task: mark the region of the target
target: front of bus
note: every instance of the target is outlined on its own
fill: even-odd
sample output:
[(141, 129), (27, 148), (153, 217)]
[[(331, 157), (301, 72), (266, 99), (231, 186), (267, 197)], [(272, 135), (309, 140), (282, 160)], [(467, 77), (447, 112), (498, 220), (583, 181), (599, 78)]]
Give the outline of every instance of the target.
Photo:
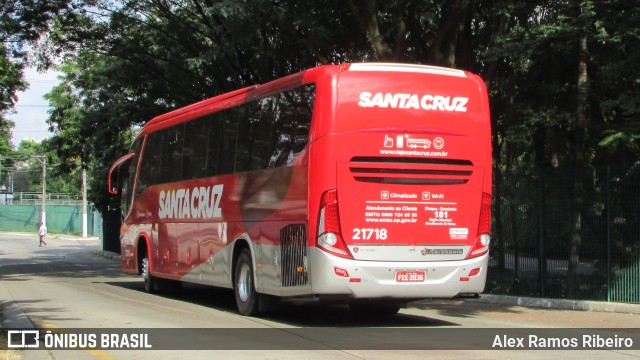
[(309, 218), (314, 240), (309, 261), (312, 290), (314, 294), (357, 299), (394, 299), (447, 298), (462, 294), (476, 294), (483, 291), (486, 279), (490, 238), (491, 172), (491, 138), (488, 103), (485, 86), (479, 77), (463, 71), (436, 67), (394, 64), (352, 64), (336, 69), (330, 100), (333, 111), (326, 111), (323, 119), (315, 118), (314, 130), (317, 135), (310, 152), (310, 214), (317, 214), (317, 219)]

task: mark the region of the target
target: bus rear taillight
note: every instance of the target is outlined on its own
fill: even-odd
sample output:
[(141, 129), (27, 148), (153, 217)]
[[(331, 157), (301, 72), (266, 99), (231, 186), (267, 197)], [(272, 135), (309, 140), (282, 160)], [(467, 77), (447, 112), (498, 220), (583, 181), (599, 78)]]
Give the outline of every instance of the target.
[(491, 195), (487, 193), (482, 193), (481, 207), (477, 232), (476, 239), (470, 251), (467, 256), (467, 259), (481, 256), (487, 253), (489, 249), (490, 239), (491, 211)]
[(325, 191), (321, 198), (318, 225), (318, 230), (317, 247), (330, 254), (349, 259), (353, 258), (348, 249), (342, 237), (340, 229), (340, 224), (338, 208), (337, 193), (336, 189)]

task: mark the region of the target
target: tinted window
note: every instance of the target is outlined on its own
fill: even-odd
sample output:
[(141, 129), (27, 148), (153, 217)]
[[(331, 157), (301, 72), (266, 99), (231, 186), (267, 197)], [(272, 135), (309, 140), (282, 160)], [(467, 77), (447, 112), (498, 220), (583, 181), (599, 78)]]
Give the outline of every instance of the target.
[(133, 188), (137, 166), (142, 146), (143, 139), (141, 138), (134, 142), (130, 151), (135, 153), (128, 164), (122, 166), (119, 174), (122, 185), (121, 194), (121, 211), (123, 215), (127, 215), (132, 202)]
[(266, 97), (197, 119), (149, 134), (147, 138), (142, 161), (137, 192), (138, 197), (147, 187), (157, 184), (208, 177), (238, 172), (264, 169), (288, 164), (307, 145), (315, 91), (314, 84), (305, 86)]
[(186, 180), (200, 178), (207, 176), (207, 149), (211, 138), (209, 133), (208, 128), (214, 126), (210, 118), (202, 118), (185, 124), (184, 139), (184, 143), (182, 155), (182, 166), (181, 179)]
[(207, 163), (207, 176), (213, 176), (232, 173), (234, 172), (234, 163), (236, 155), (237, 127), (237, 122), (236, 113), (232, 108), (229, 111), (213, 114), (213, 120), (208, 128), (208, 133), (210, 138), (208, 150)]
[(285, 165), (291, 162), (307, 145), (315, 95), (315, 85), (306, 85), (299, 88), (277, 94), (272, 97), (270, 106), (262, 108), (267, 112), (264, 116), (271, 119), (272, 126), (271, 137), (271, 149), (269, 158), (268, 167), (275, 167)]
[(136, 196), (139, 196), (148, 187), (156, 183), (159, 178), (162, 155), (164, 135), (164, 131), (159, 131), (147, 135), (146, 145), (145, 145), (136, 192)]
[(182, 124), (167, 129), (165, 132), (164, 142), (162, 144), (162, 155), (159, 180), (155, 183), (168, 183), (170, 182), (179, 181), (181, 176), (181, 171), (184, 131), (184, 125)]
[(261, 117), (261, 106), (260, 102), (254, 102), (238, 107), (235, 112), (238, 119), (238, 136), (235, 166), (235, 171), (240, 172), (267, 168), (269, 155), (271, 149), (271, 140), (272, 123), (269, 119)]

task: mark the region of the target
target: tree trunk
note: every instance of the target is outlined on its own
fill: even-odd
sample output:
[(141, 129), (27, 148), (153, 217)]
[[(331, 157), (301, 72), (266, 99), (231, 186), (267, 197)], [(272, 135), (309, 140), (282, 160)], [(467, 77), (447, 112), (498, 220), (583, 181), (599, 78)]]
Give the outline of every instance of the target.
[[(378, 10), (376, 0), (367, 0), (365, 6), (361, 3), (356, 4), (353, 0), (348, 0), (347, 3), (354, 15), (364, 33), (366, 33), (375, 59), (378, 60), (383, 60), (388, 57), (391, 52), (388, 45), (385, 42), (379, 29), (377, 16)], [(364, 11), (359, 9), (364, 8)]]
[[(580, 250), (582, 239), (582, 234), (584, 206), (584, 180), (586, 164), (586, 136), (587, 114), (588, 80), (588, 74), (587, 70), (588, 60), (588, 46), (586, 29), (584, 28), (580, 31), (579, 40), (579, 53), (577, 87), (577, 102), (575, 123), (573, 130), (574, 152), (574, 174), (575, 178), (573, 188), (573, 203), (572, 226), (572, 233), (569, 246), (569, 257), (568, 276), (569, 280), (567, 297), (571, 298), (576, 298), (579, 283), (578, 276), (578, 268), (580, 261)], [(585, 11), (582, 6), (589, 6), (581, 3), (581, 12)]]

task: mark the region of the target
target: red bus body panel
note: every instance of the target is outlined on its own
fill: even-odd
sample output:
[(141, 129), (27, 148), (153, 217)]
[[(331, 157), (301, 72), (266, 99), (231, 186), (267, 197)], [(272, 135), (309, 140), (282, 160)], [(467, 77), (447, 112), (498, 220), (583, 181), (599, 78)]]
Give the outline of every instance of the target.
[[(341, 214), (350, 214), (341, 218), (343, 236), (352, 250), (353, 258), (367, 260), (463, 260), (476, 238), (482, 192), (491, 194), (491, 158), (487, 100), (482, 82), (473, 75), (454, 70), (443, 79), (443, 74), (431, 73), (366, 70), (366, 66), (362, 71), (348, 71), (340, 75), (333, 146), (337, 149), (337, 186)], [(396, 253), (389, 250), (392, 245), (408, 246), (409, 253), (405, 247)], [(423, 256), (422, 251), (426, 247), (427, 251), (441, 249)]]

